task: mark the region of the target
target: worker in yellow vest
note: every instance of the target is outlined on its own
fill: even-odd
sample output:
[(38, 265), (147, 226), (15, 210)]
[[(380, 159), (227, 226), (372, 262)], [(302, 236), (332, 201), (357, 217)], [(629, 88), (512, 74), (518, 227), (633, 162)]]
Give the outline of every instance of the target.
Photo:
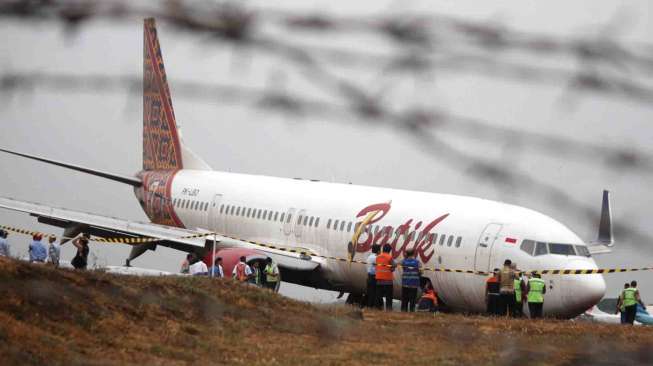
[(624, 289), (621, 297), (624, 310), (625, 314), (625, 324), (633, 325), (635, 320), (637, 309), (637, 304), (644, 306), (637, 288), (637, 281), (632, 281), (629, 288)]
[(525, 298), (526, 286), (524, 281), (521, 276), (514, 280), (515, 298), (515, 305), (514, 310), (512, 316), (515, 317), (523, 317), (523, 303)]
[(546, 286), (545, 282), (541, 279), (539, 274), (533, 274), (529, 280), (527, 286), (527, 298), (530, 316), (533, 319), (542, 317), (543, 309), (544, 296), (543, 296), (546, 292)]
[(279, 271), (277, 266), (272, 260), (269, 256), (266, 260), (266, 267), (264, 268), (264, 272), (266, 276), (266, 287), (271, 290), (276, 292), (278, 290), (279, 278)]

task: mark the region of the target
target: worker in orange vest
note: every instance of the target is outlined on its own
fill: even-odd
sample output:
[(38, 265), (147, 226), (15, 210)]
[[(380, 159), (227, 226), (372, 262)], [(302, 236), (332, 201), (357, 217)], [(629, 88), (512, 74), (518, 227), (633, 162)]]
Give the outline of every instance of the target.
[(382, 253), (376, 257), (376, 274), (375, 272), (377, 290), (376, 295), (381, 299), (381, 303), (383, 302), (383, 298), (385, 298), (385, 307), (386, 311), (392, 311), (393, 289), (393, 273), (396, 268), (396, 264), (391, 254), (392, 248), (389, 244), (385, 244), (382, 249)]

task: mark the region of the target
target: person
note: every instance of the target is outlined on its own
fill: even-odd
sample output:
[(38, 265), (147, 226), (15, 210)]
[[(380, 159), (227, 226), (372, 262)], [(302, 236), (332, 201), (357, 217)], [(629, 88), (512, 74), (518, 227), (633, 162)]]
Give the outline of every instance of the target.
[(199, 258), (200, 257), (195, 254), (194, 253), (189, 270), (189, 274), (193, 276), (208, 276), (208, 267), (204, 261)]
[(83, 235), (74, 239), (72, 243), (77, 249), (76, 254), (71, 263), (75, 269), (80, 270), (85, 270), (87, 267), (87, 261), (90, 249), (88, 244), (90, 235), (85, 232)]
[(214, 263), (209, 272), (209, 275), (216, 278), (222, 278), (224, 277), (224, 273), (222, 265), (222, 257), (217, 257), (214, 262)]
[(500, 293), (498, 311), (499, 316), (511, 315), (515, 306), (515, 296), (514, 281), (517, 277), (516, 272), (513, 268), (512, 263), (510, 259), (505, 259), (503, 268), (499, 273)]
[(486, 281), (485, 297), (486, 301), (486, 312), (490, 315), (498, 315), (498, 306), (500, 294), (499, 273), (499, 268), (494, 268), (492, 275)]
[[(620, 323), (625, 325), (626, 321), (626, 315), (624, 306), (623, 299), (624, 292), (623, 291), (619, 294), (618, 299), (618, 301), (617, 301), (615, 314), (620, 313)], [(630, 283), (625, 283), (624, 286), (624, 290), (629, 288), (630, 287)]]
[(367, 264), (367, 289), (366, 293), (367, 299), (367, 306), (371, 308), (379, 308), (379, 303), (378, 298), (376, 292), (376, 258), (380, 251), (381, 247), (377, 244), (373, 244), (371, 249), (371, 253), (368, 257), (366, 262)]
[(268, 257), (266, 260), (266, 265), (264, 271), (266, 278), (266, 288), (267, 288), (273, 291), (277, 291), (278, 286), (280, 277), (279, 278), (279, 273), (277, 265), (273, 262), (271, 258)]
[(393, 273), (396, 268), (396, 264), (391, 254), (392, 248), (389, 244), (385, 244), (382, 250), (383, 252), (376, 257), (375, 279), (377, 284), (376, 290), (376, 296), (382, 300), (385, 298), (385, 311), (392, 311), (393, 289)]
[(42, 238), (42, 234), (33, 234), (33, 240), (29, 246), (29, 258), (30, 262), (44, 263), (47, 258), (47, 251), (43, 243), (41, 242)]
[(523, 316), (523, 306), (524, 300), (526, 296), (526, 286), (523, 277), (519, 276), (514, 280), (515, 298), (515, 305), (513, 311), (512, 316), (518, 318)]
[(541, 318), (543, 313), (543, 308), (544, 296), (543, 296), (546, 292), (546, 283), (542, 280), (540, 275), (536, 273), (532, 275), (528, 282), (527, 287), (527, 296), (528, 306), (530, 314), (531, 319)]
[(185, 260), (182, 263), (180, 273), (185, 274), (189, 274), (190, 264), (193, 258), (193, 255), (190, 253), (188, 253)]
[(60, 252), (61, 248), (60, 244), (56, 242), (56, 237), (54, 236), (50, 236), (49, 239), (49, 249), (48, 247), (49, 260), (55, 267), (59, 267), (60, 261)]
[(0, 256), (10, 257), (10, 247), (7, 238), (8, 235), (6, 231), (2, 230), (0, 230)]
[(414, 312), (416, 303), (417, 291), (420, 281), (420, 277), (422, 273), (421, 263), (415, 258), (415, 253), (413, 249), (406, 250), (406, 257), (401, 261), (402, 271), (402, 284), (401, 307), (402, 312), (411, 311), (409, 312)]
[(241, 256), (239, 262), (234, 267), (232, 273), (232, 278), (240, 282), (246, 282), (252, 276), (252, 272), (251, 268), (247, 265), (245, 256)]
[(438, 311), (438, 301), (437, 294), (435, 291), (431, 282), (427, 281), (424, 287), (422, 295), (419, 301), (417, 306), (417, 310), (421, 312), (432, 312), (434, 313)]
[(257, 261), (253, 262), (251, 267), (252, 273), (248, 280), (248, 283), (261, 287), (261, 281), (260, 277), (261, 273), (259, 267), (259, 263), (260, 262)]
[(625, 315), (625, 324), (633, 325), (634, 323), (637, 311), (637, 304), (642, 305), (645, 309), (645, 306), (642, 301), (638, 290), (636, 281), (631, 281), (629, 288), (623, 290), (622, 295), (623, 299), (623, 303)]

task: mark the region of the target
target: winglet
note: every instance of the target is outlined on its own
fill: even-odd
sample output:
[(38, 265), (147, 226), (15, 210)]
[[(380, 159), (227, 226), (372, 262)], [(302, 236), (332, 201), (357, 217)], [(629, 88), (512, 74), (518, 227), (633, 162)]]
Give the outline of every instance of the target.
[(614, 245), (612, 226), (612, 220), (610, 200), (610, 193), (608, 190), (604, 190), (603, 193), (602, 206), (600, 220), (599, 225), (597, 242), (604, 245), (610, 247)]

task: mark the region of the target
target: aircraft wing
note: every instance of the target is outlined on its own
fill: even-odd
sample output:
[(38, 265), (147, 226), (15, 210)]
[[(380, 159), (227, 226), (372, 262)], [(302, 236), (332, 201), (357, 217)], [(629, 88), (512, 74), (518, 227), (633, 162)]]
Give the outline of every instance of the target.
[(87, 232), (94, 236), (104, 238), (154, 238), (158, 240), (133, 247), (129, 260), (133, 259), (148, 249), (154, 249), (156, 245), (161, 245), (186, 252), (190, 252), (197, 248), (207, 248), (206, 244), (215, 240), (217, 249), (228, 248), (242, 248), (253, 249), (263, 252), (271, 257), (282, 267), (300, 271), (313, 270), (321, 264), (321, 259), (303, 253), (307, 250), (296, 248), (280, 248), (270, 245), (258, 245), (254, 243), (220, 235), (215, 235), (203, 230), (195, 230), (128, 220), (56, 207), (4, 197), (0, 197), (0, 208), (27, 213), (37, 218), (39, 222), (50, 225), (64, 228), (64, 242), (82, 232)]

